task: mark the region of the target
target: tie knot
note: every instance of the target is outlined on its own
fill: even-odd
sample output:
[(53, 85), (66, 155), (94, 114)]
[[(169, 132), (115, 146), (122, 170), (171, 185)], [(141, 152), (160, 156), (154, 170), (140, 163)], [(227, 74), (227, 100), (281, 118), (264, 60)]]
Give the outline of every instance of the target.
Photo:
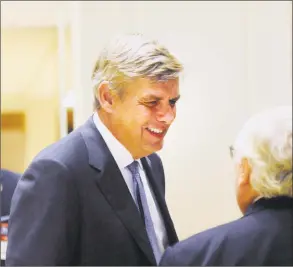
[(127, 166), (127, 167), (131, 172), (134, 176), (136, 173), (138, 173), (139, 169), (137, 168), (139, 168), (139, 164), (138, 161), (133, 161), (132, 163)]

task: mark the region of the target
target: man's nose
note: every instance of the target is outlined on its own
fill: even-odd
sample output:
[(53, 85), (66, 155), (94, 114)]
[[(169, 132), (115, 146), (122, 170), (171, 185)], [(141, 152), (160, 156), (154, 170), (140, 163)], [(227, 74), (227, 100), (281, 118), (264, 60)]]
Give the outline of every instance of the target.
[(176, 116), (176, 111), (173, 107), (172, 108), (169, 104), (168, 107), (161, 111), (158, 115), (157, 120), (161, 122), (163, 122), (168, 125), (170, 125), (174, 120)]

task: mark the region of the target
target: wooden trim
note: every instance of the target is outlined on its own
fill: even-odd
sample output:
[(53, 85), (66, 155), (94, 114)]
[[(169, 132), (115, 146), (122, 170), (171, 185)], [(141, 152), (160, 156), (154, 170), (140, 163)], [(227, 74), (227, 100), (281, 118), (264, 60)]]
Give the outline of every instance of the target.
[(68, 110), (67, 108), (67, 133), (71, 133), (69, 132), (73, 131), (73, 118), (74, 120), (73, 115), (73, 109), (69, 108)]
[(1, 113), (1, 130), (19, 130), (24, 131), (25, 129), (25, 114), (23, 113), (14, 113), (10, 112), (8, 113)]

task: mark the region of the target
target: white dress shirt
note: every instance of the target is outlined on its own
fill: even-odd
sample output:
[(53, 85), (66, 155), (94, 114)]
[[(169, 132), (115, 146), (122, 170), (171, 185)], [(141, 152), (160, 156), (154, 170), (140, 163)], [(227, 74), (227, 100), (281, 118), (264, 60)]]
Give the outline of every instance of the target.
[[(93, 120), (96, 126), (109, 149), (117, 164), (132, 196), (134, 199), (133, 184), (133, 179), (130, 170), (126, 167), (134, 161), (133, 157), (127, 149), (117, 140), (103, 123), (100, 119), (96, 111), (93, 115)], [(163, 219), (158, 207), (158, 206), (142, 165), (141, 161), (137, 160), (139, 163), (139, 171), (143, 184), (151, 216), (155, 230), (161, 252), (163, 253), (168, 245), (168, 241)]]

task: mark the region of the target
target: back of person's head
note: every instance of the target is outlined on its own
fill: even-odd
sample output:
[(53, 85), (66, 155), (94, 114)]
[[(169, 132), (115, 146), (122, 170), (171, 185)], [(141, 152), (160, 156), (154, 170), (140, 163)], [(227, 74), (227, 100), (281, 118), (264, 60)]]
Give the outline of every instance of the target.
[[(268, 198), (283, 196), (293, 197), (292, 188), (292, 106), (283, 106), (264, 111), (256, 115), (249, 119), (240, 132), (234, 144), (234, 159), (237, 166), (240, 166), (238, 175), (239, 175), (238, 189), (246, 188), (241, 182), (247, 177), (251, 191), (247, 190), (243, 190), (238, 193), (239, 197), (245, 202), (244, 206), (246, 206), (258, 196)], [(247, 191), (251, 192), (251, 197), (247, 197)]]

